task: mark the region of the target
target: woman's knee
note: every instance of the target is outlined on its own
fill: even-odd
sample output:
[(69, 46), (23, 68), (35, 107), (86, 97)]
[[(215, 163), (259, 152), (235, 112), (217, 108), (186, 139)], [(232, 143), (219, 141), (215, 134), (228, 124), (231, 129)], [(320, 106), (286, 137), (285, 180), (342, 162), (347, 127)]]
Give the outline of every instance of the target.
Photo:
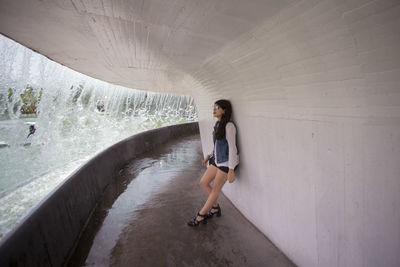
[(215, 177), (217, 171), (213, 167), (215, 166), (210, 166), (206, 171), (203, 176), (200, 180), (200, 185), (205, 186), (210, 186), (211, 181), (213, 181)]
[(210, 187), (209, 182), (207, 179), (204, 179), (202, 178), (199, 183), (202, 187)]
[(214, 186), (213, 188), (212, 186), (211, 193), (218, 194), (220, 193), (221, 189), (222, 188), (218, 188)]

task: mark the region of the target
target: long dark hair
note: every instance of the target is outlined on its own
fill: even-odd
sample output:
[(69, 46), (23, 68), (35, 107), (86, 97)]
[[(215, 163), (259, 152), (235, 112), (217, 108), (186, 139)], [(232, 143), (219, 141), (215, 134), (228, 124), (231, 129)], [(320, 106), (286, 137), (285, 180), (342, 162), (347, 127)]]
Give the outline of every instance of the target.
[(215, 134), (216, 135), (216, 139), (220, 139), (225, 138), (226, 131), (225, 130), (226, 125), (231, 119), (232, 112), (232, 108), (231, 104), (229, 100), (222, 99), (215, 102), (215, 105), (217, 105), (225, 111), (219, 123), (218, 124)]

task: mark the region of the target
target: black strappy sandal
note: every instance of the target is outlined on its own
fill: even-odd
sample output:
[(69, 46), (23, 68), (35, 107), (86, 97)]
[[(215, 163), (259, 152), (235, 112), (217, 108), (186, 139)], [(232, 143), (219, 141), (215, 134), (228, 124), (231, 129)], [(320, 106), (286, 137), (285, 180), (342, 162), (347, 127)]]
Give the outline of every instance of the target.
[[(189, 226), (198, 226), (200, 224), (205, 224), (207, 223), (206, 218), (207, 220), (206, 214), (203, 215), (198, 212), (196, 216), (190, 221), (188, 223)], [(203, 218), (204, 219), (200, 221), (198, 220), (197, 219), (198, 216)]]
[[(222, 216), (221, 215), (221, 209), (218, 203), (217, 207), (212, 206), (212, 209), (205, 215), (207, 215), (207, 218), (212, 218), (215, 214), (218, 217)], [(216, 212), (212, 212), (211, 210), (214, 209), (219, 210)]]

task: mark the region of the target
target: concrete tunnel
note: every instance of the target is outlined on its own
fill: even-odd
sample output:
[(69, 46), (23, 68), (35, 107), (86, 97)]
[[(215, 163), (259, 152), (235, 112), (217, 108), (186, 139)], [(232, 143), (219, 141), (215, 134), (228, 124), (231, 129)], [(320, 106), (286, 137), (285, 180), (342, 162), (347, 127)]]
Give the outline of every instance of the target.
[(241, 163), (236, 182), (224, 187), (223, 192), (249, 221), (263, 233), (298, 266), (400, 266), (400, 33), (400, 1), (396, 0), (220, 0), (186, 0), (164, 1), (159, 0), (43, 1), (1, 0), (0, 17), (0, 33), (74, 70), (111, 83), (137, 89), (193, 96), (197, 105), (202, 147), (205, 152), (212, 146), (211, 129), (214, 123), (211, 110), (215, 99), (226, 98), (231, 100), (238, 129)]

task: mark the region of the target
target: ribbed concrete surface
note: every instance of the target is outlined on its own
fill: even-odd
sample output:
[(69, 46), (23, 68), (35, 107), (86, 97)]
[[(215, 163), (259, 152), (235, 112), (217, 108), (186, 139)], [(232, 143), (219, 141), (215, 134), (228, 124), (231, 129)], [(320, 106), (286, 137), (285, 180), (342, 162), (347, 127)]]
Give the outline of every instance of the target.
[[(192, 266), (294, 266), (265, 236), (251, 225), (229, 201), (221, 194), (219, 201), (224, 214), (220, 217), (208, 220), (208, 224), (193, 228), (186, 225), (207, 198), (198, 182), (205, 170), (201, 165), (202, 156), (199, 135), (195, 135), (176, 142), (172, 142), (137, 159), (124, 168), (117, 182), (108, 189), (105, 200), (97, 209), (76, 253), (70, 262), (70, 266), (109, 266)], [(231, 186), (228, 182), (225, 186)]]
[(222, 1), (206, 0), (198, 1), (176, 0), (172, 1), (150, 0), (122, 0), (118, 1), (108, 0), (93, 1), (77, 0), (34, 1), (14, 0), (0, 0), (0, 32), (64, 65), (93, 77), (113, 83), (138, 89), (186, 94), (190, 94), (192, 81), (189, 71), (195, 71), (201, 62), (215, 53), (225, 45), (253, 27), (257, 23), (272, 15), (295, 0), (275, 0), (246, 2), (235, 0)]
[(225, 193), (241, 211), (299, 266), (400, 266), (400, 159), (400, 1), (384, 1), (300, 1), (267, 20), (231, 43), (201, 66), (195, 74), (199, 91), (205, 91), (204, 98), (196, 99), (200, 107), (200, 129), (204, 147), (209, 148), (212, 143), (209, 129), (214, 122), (209, 118), (211, 100), (221, 97), (232, 99), (239, 136), (242, 166), (239, 183), (225, 189)]
[(223, 190), (235, 206), (297, 264), (303, 266), (400, 266), (400, 193), (400, 10), (400, 0), (347, 0), (239, 1), (235, 0), (213, 1), (178, 0), (174, 1), (79, 1), (41, 1), (1, 0), (0, 32), (64, 64), (92, 76), (129, 87), (166, 92), (183, 93), (194, 96), (199, 113), (202, 146), (206, 152), (211, 146), (212, 106), (214, 100), (224, 97), (232, 100), (239, 135), (241, 166), (238, 182)]

